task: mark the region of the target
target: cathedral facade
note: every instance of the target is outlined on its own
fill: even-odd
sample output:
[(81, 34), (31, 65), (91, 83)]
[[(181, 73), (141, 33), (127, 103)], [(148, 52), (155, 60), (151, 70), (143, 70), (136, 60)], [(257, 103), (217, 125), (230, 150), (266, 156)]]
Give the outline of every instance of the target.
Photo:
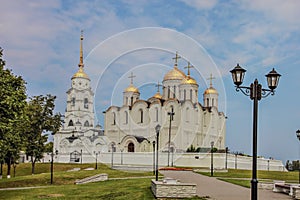
[(218, 92), (212, 85), (212, 78), (211, 76), (210, 87), (205, 90), (203, 94), (203, 104), (199, 103), (198, 96), (198, 90), (199, 86), (195, 79), (190, 76), (190, 64), (186, 67), (189, 70), (187, 75), (179, 69), (177, 63), (178, 55), (176, 54), (174, 67), (164, 77), (162, 83), (162, 95), (159, 89), (160, 83), (157, 84), (158, 90), (152, 97), (146, 100), (140, 99), (140, 93), (133, 83), (133, 74), (128, 78), (132, 78), (130, 84), (123, 92), (123, 106), (110, 106), (105, 112), (104, 135), (108, 137), (110, 142), (109, 149), (123, 152), (146, 152), (153, 151), (152, 143), (156, 141), (156, 135), (155, 128), (158, 124), (161, 126), (159, 138), (159, 147), (162, 152), (186, 152), (191, 145), (201, 151), (206, 152), (211, 148), (211, 142), (214, 142), (214, 147), (221, 149), (225, 149), (225, 135), (226, 131), (225, 120), (226, 118), (224, 114), (218, 110)]
[[(108, 152), (148, 152), (153, 151), (153, 145), (156, 140), (155, 126), (160, 125), (159, 146), (160, 151), (179, 153), (186, 152), (191, 145), (205, 152), (210, 148), (212, 141), (217, 149), (225, 149), (225, 136), (226, 130), (225, 115), (218, 110), (218, 93), (212, 84), (212, 76), (210, 80), (210, 87), (203, 92), (203, 105), (199, 101), (199, 86), (196, 80), (190, 74), (191, 65), (187, 65), (188, 73), (186, 74), (178, 68), (177, 61), (179, 57), (176, 52), (174, 68), (165, 74), (161, 84), (157, 84), (157, 93), (147, 100), (140, 99), (140, 93), (138, 88), (133, 85), (133, 74), (130, 76), (131, 80), (130, 85), (124, 89), (123, 96), (123, 106), (112, 105), (104, 111), (104, 129), (99, 125), (95, 125), (94, 106), (94, 94), (90, 85), (90, 77), (84, 72), (83, 53), (82, 44), (83, 36), (81, 36), (80, 43), (80, 49), (79, 70), (71, 77), (71, 86), (67, 93), (67, 104), (64, 117), (64, 122), (58, 133), (54, 134), (54, 151), (59, 153), (60, 162), (81, 162), (85, 158), (97, 158), (98, 154)], [(162, 95), (159, 87), (162, 86)]]

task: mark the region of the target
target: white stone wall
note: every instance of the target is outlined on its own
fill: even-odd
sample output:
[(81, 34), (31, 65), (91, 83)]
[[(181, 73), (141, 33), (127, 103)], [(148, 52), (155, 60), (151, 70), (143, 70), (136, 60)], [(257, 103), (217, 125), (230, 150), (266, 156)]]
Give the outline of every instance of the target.
[[(112, 160), (114, 165), (142, 165), (153, 166), (153, 156), (154, 156), (153, 152), (138, 153), (118, 152), (109, 152), (107, 153), (101, 152), (97, 157), (99, 163), (111, 164)], [(170, 153), (170, 166), (172, 162), (174, 166), (193, 167), (206, 168), (210, 168), (211, 164), (211, 160), (210, 153), (186, 153), (182, 154), (174, 153), (175, 154)], [(237, 157), (233, 154), (227, 154), (227, 169), (243, 169), (252, 170), (252, 157), (241, 156), (237, 156)], [(287, 171), (286, 170), (281, 160), (271, 160), (263, 158), (257, 158), (257, 170), (283, 171)], [(226, 153), (214, 153), (213, 156), (214, 169), (226, 169)], [(168, 153), (166, 152), (163, 153), (159, 152), (159, 167), (167, 166), (168, 158)], [(85, 163), (95, 163), (97, 155), (85, 153), (84, 152), (82, 162)], [(68, 154), (59, 154), (53, 159), (57, 162), (65, 163), (69, 163), (70, 155)]]

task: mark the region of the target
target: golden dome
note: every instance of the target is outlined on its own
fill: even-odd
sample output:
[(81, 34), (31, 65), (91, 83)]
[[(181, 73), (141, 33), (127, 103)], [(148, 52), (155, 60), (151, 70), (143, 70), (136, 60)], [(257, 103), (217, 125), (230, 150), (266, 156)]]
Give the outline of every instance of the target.
[(83, 71), (83, 67), (79, 67), (78, 73), (77, 71), (73, 76), (72, 79), (74, 78), (78, 78), (79, 77), (89, 79), (88, 75)]
[(165, 81), (166, 80), (181, 80), (187, 77), (186, 76), (184, 73), (185, 72), (183, 72), (176, 67), (175, 67), (171, 70), (165, 75), (163, 80)]
[(207, 89), (206, 89), (204, 93), (205, 94), (218, 94), (217, 90), (215, 88), (211, 87)]
[(130, 86), (125, 89), (124, 92), (132, 92), (139, 93), (139, 90), (131, 84), (130, 85)]
[(159, 99), (162, 99), (162, 95), (158, 92), (152, 97)]
[(196, 80), (192, 78), (189, 76), (188, 76), (182, 80), (181, 83), (181, 84), (185, 84), (198, 85)]

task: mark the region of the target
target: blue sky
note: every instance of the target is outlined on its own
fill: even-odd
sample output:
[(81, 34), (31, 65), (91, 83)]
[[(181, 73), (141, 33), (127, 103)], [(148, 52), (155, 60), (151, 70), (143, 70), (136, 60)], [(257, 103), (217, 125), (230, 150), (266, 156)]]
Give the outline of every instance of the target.
[(128, 76), (132, 71), (136, 74), (135, 83), (141, 90), (144, 98), (150, 97), (155, 91), (154, 85), (173, 65), (172, 59), (176, 50), (185, 58), (179, 61), (179, 68), (185, 71), (186, 62), (190, 60), (195, 67), (191, 72), (193, 77), (198, 81), (200, 93), (199, 98), (202, 103), (201, 91), (205, 90), (208, 85), (207, 79), (212, 72), (215, 76), (214, 85), (220, 94), (220, 109), (228, 116), (226, 144), (231, 150), (251, 154), (252, 140), (252, 103), (249, 98), (235, 91), (229, 71), (238, 63), (247, 70), (244, 85), (249, 85), (256, 78), (267, 88), (265, 76), (274, 66), (282, 76), (276, 94), (260, 101), (259, 110), (258, 154), (267, 157), (285, 160), (299, 159), (299, 143), (294, 132), (300, 128), (300, 107), (299, 103), (300, 47), (300, 1), (294, 0), (281, 1), (277, 0), (227, 1), (207, 0), (153, 1), (135, 0), (113, 1), (106, 0), (92, 1), (28, 1), (17, 0), (2, 2), (0, 16), (0, 45), (4, 50), (4, 58), (8, 67), (12, 69), (15, 74), (22, 75), (27, 82), (27, 91), (30, 96), (50, 93), (57, 96), (57, 111), (63, 113), (66, 105), (66, 92), (71, 86), (70, 78), (77, 70), (79, 59), (79, 42), (80, 30), (84, 29), (84, 52), (86, 71), (91, 77), (95, 93), (96, 111), (98, 119), (102, 125), (102, 111), (112, 103), (119, 104), (122, 97), (122, 91), (129, 83)]

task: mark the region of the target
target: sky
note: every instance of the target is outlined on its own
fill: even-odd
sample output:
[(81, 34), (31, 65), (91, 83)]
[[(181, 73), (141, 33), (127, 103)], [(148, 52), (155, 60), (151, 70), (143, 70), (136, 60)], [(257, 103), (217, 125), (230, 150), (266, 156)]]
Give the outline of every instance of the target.
[(149, 99), (156, 91), (155, 84), (163, 79), (164, 74), (172, 68), (175, 62), (172, 60), (177, 50), (182, 58), (178, 62), (178, 68), (187, 73), (185, 67), (188, 61), (192, 63), (191, 76), (196, 79), (199, 85), (199, 100), (202, 104), (202, 94), (209, 85), (208, 77), (212, 74), (215, 78), (212, 83), (219, 92), (219, 110), (227, 115), (226, 132), (226, 145), (232, 151), (237, 151), (252, 155), (252, 101), (241, 93), (236, 91), (229, 72), (238, 63), (247, 70), (243, 85), (248, 86), (257, 78), (264, 88), (267, 88), (265, 75), (274, 68), (282, 75), (274, 96), (270, 96), (259, 101), (258, 144), (258, 155), (283, 160), (299, 160), (300, 144), (296, 136), (296, 130), (300, 128), (300, 107), (299, 103), (300, 73), (300, 11), (299, 13), (300, 1), (294, 0), (283, 1), (279, 0), (226, 1), (210, 0), (176, 0), (172, 1), (162, 0), (147, 1), (121, 0), (112, 1), (106, 0), (73, 1), (63, 0), (40, 1), (14, 0), (16, 1), (1, 1), (0, 24), (0, 45), (4, 50), (5, 65), (17, 75), (21, 75), (27, 83), (27, 92), (28, 96), (51, 94), (57, 96), (56, 105), (56, 112), (64, 113), (66, 105), (66, 92), (71, 86), (71, 76), (78, 71), (80, 34), (82, 29), (84, 37), (83, 43), (85, 70), (90, 77), (95, 97), (95, 111), (98, 123), (103, 124), (103, 111), (111, 105), (121, 105), (123, 90), (130, 84), (128, 77), (132, 71), (135, 75), (134, 84), (139, 88), (143, 99)]

